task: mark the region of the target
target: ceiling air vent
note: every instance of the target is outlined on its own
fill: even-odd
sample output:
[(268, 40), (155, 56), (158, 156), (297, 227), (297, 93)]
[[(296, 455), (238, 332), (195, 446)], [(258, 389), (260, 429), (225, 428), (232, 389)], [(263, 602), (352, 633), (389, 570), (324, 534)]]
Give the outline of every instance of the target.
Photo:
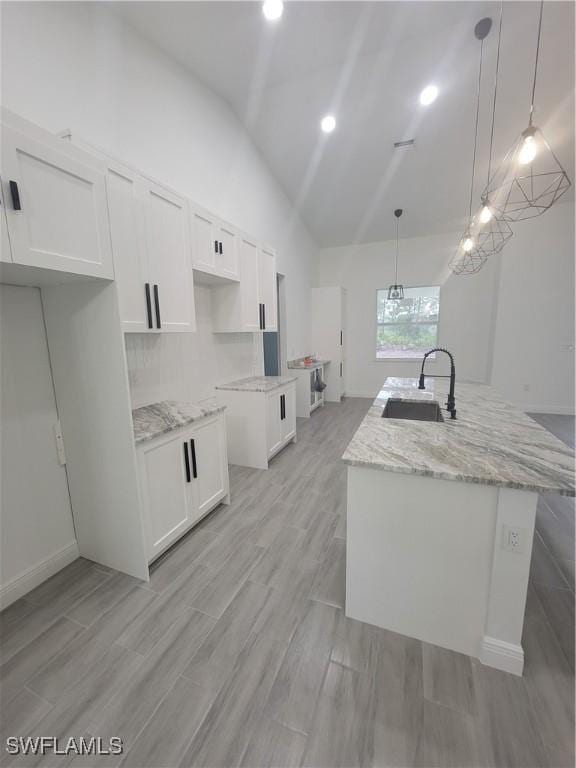
[(394, 143), (394, 150), (401, 150), (399, 149), (405, 150), (413, 148), (415, 144), (415, 140), (413, 139), (408, 140), (395, 142)]

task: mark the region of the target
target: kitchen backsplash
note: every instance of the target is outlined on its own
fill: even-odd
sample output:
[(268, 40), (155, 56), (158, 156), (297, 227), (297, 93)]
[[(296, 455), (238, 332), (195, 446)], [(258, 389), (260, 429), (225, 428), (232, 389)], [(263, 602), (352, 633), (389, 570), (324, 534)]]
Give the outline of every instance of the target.
[(261, 334), (216, 334), (212, 333), (211, 308), (211, 290), (203, 286), (195, 286), (197, 329), (196, 333), (126, 334), (125, 340), (131, 397), (133, 408), (168, 399), (198, 402), (214, 396), (215, 385), (247, 376), (263, 375), (263, 351)]

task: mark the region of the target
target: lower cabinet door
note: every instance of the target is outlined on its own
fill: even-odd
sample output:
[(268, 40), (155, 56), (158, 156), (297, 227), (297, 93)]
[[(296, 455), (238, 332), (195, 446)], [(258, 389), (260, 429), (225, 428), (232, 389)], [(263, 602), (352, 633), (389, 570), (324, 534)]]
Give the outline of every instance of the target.
[(185, 434), (178, 437), (161, 441), (154, 441), (141, 449), (141, 484), (145, 519), (146, 539), (149, 561), (157, 556), (182, 534), (190, 524), (193, 516), (192, 477), (187, 473), (185, 448), (191, 450)]
[(282, 442), (281, 421), (281, 400), (279, 391), (275, 391), (267, 396), (266, 408), (267, 442), (268, 456), (270, 456), (278, 450)]
[(192, 521), (201, 517), (228, 493), (225, 436), (223, 419), (217, 418), (199, 425), (193, 431), (190, 443), (192, 467), (194, 500)]
[(295, 396), (295, 390), (294, 386), (292, 386), (283, 392), (284, 400), (284, 417), (281, 421), (281, 441), (284, 442), (293, 438), (296, 433), (296, 419)]

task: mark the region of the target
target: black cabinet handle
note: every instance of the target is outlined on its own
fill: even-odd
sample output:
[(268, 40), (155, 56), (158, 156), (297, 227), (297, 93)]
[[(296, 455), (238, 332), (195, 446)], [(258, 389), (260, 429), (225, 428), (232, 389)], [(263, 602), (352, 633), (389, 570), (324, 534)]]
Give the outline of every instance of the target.
[(13, 209), (17, 211), (21, 211), (21, 204), (19, 192), (18, 185), (16, 181), (11, 180), (9, 181), (10, 193), (11, 193)]
[(214, 249), (216, 254), (218, 254), (219, 251), (218, 246), (218, 242), (216, 239), (214, 242)]
[(341, 329), (340, 334), (340, 346), (344, 345), (343, 344), (343, 333)]
[(266, 328), (265, 308), (265, 304), (263, 302), (262, 307), (262, 327), (264, 331)]
[(221, 240), (219, 243), (219, 254), (222, 255), (223, 253), (223, 246)]
[(282, 421), (284, 419), (283, 404), (283, 395), (280, 395), (279, 401), (280, 407), (280, 417)]
[(342, 370), (342, 363), (340, 363), (340, 376), (341, 378), (343, 374), (342, 372), (343, 368)]
[(161, 323), (160, 308), (159, 295), (159, 291), (158, 286), (156, 283), (154, 286), (154, 296), (155, 306), (156, 324), (158, 329), (162, 328)]
[(195, 446), (195, 440), (190, 438), (190, 442), (192, 461), (192, 473), (194, 478), (198, 478), (197, 470), (197, 466)]
[(186, 482), (189, 483), (191, 482), (190, 465), (188, 451), (188, 446), (185, 441), (183, 445), (184, 449), (185, 470), (186, 474)]
[(150, 284), (146, 282), (145, 287), (145, 294), (146, 302), (147, 316), (148, 328), (151, 329), (153, 328), (152, 317), (151, 296), (150, 291)]
[(262, 309), (263, 306), (260, 302), (259, 307), (259, 327), (261, 331), (263, 328)]

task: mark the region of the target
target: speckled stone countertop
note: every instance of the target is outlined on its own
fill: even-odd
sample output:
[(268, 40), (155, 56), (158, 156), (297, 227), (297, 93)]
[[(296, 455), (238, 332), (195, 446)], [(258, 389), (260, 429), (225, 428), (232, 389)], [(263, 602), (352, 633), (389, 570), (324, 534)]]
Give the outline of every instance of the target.
[(136, 444), (148, 441), (178, 428), (225, 410), (225, 406), (217, 404), (214, 399), (197, 404), (173, 401), (164, 401), (139, 408), (132, 411), (134, 434)]
[(242, 379), (221, 385), (216, 387), (217, 390), (237, 391), (258, 392), (268, 392), (286, 385), (291, 382), (296, 381), (295, 377), (271, 376), (262, 376), (258, 377), (251, 377)]
[(329, 360), (319, 359), (310, 364), (305, 364), (303, 358), (293, 360), (287, 362), (287, 368), (297, 370), (313, 370), (329, 364), (331, 361)]
[[(528, 416), (499, 397), (490, 386), (457, 382), (455, 392), (457, 419), (452, 421), (445, 409), (448, 381), (444, 379), (426, 379), (426, 390), (418, 390), (418, 379), (389, 377), (348, 446), (342, 458), (349, 465), (424, 476), (541, 492), (554, 491), (567, 496), (575, 496), (574, 452)], [(382, 418), (381, 414), (389, 398), (437, 401), (443, 409), (444, 422), (431, 422)]]

